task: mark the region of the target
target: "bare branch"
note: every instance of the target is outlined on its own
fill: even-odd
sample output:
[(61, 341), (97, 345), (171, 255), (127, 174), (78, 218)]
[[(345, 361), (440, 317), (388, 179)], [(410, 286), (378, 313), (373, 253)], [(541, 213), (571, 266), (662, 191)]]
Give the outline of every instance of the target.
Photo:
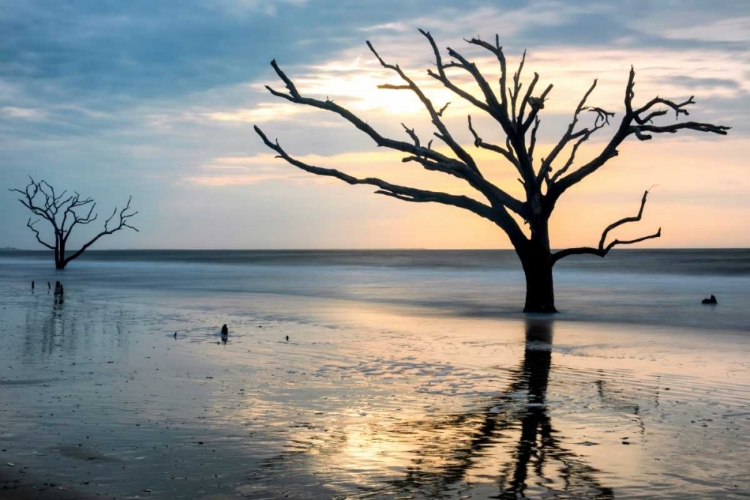
[(377, 88), (387, 90), (411, 90), (411, 87), (408, 85), (383, 84), (382, 84), (377, 86)]
[(661, 235), (661, 227), (656, 233), (642, 237), (630, 240), (620, 240), (616, 239), (605, 246), (606, 240), (609, 233), (616, 228), (628, 223), (640, 221), (643, 213), (649, 191), (647, 189), (643, 195), (637, 216), (626, 217), (611, 224), (605, 228), (600, 239), (598, 247), (585, 247), (571, 248), (559, 251), (552, 255), (553, 264), (561, 259), (571, 255), (582, 254), (589, 254), (603, 257), (614, 247), (618, 245), (626, 245), (638, 243), (650, 239), (659, 238)]
[[(282, 94), (284, 98), (293, 102), (333, 112), (344, 118), (373, 139), (378, 146), (385, 147), (410, 154), (406, 161), (412, 161), (416, 158), (426, 159), (418, 162), (424, 166), (429, 165), (431, 170), (444, 172), (464, 180), (486, 197), (493, 206), (505, 206), (522, 216), (525, 212), (525, 205), (501, 189), (484, 179), (472, 157), (455, 140), (445, 126), (432, 103), (415, 83), (403, 72), (399, 66), (386, 63), (368, 41), (368, 46), (383, 67), (396, 72), (410, 90), (415, 93), (429, 113), (438, 132), (434, 135), (447, 144), (458, 158), (452, 158), (440, 153), (432, 148), (387, 138), (379, 134), (375, 129), (348, 110), (329, 100), (325, 101), (301, 96), (292, 83), (294, 94)], [(291, 81), (274, 61), (272, 67), (289, 88)], [(274, 91), (274, 95), (280, 94)]]
[(573, 146), (568, 159), (562, 168), (559, 170), (551, 177), (550, 182), (555, 182), (560, 177), (568, 171), (575, 161), (575, 157), (579, 147), (590, 138), (592, 134), (609, 124), (609, 117), (614, 115), (614, 113), (610, 113), (600, 108), (586, 108), (591, 112), (597, 112), (597, 117), (595, 120), (594, 127), (590, 129), (584, 129), (584, 133)]
[(539, 75), (535, 72), (531, 83), (521, 103), (521, 104), (517, 120), (518, 125), (524, 123), (524, 117), (525, 109), (531, 98), (532, 100), (532, 94), (535, 87), (539, 79)]
[(654, 117), (666, 115), (667, 111), (665, 110), (657, 110), (644, 117), (639, 116), (658, 104), (663, 104), (669, 107), (675, 111), (675, 118), (679, 118), (679, 114), (689, 115), (689, 112), (685, 108), (686, 106), (695, 104), (694, 95), (682, 103), (676, 103), (670, 100), (664, 99), (657, 96), (645, 105), (634, 112), (636, 122), (640, 124), (650, 123)]
[(39, 220), (32, 222), (30, 218), (27, 222), (27, 227), (31, 229), (33, 231), (38, 242), (44, 246), (52, 250), (55, 250), (55, 247), (47, 243), (42, 240), (39, 232), (34, 226), (38, 221)]
[(521, 133), (526, 133), (534, 121), (540, 110), (544, 109), (544, 103), (554, 86), (551, 83), (542, 93), (539, 97), (535, 97), (529, 96), (527, 101), (532, 110), (529, 115), (523, 123), (521, 130)]
[(428, 99), (418, 86), (403, 72), (399, 66), (386, 63), (377, 52), (371, 43), (367, 40), (366, 44), (384, 68), (396, 72), (401, 79), (406, 83), (405, 87), (412, 91), (421, 101), (431, 116), (432, 122), (440, 134), (435, 135), (445, 142), (462, 162), (481, 177), (479, 170), (473, 159), (453, 138), (447, 128), (440, 119), (442, 112), (447, 106), (446, 104), (440, 112), (436, 111), (430, 99)]
[(500, 88), (499, 94), (501, 97), (501, 109), (503, 110), (506, 117), (508, 116), (507, 108), (506, 83), (507, 78), (506, 61), (502, 48), (499, 44), (499, 35), (496, 35), (494, 46), (478, 38), (472, 38), (468, 43), (482, 47), (494, 54), (498, 61), (500, 68), (500, 76), (499, 80)]
[[(77, 251), (70, 256), (64, 259), (65, 264), (77, 258), (82, 254), (99, 239), (104, 236), (110, 235), (123, 229), (126, 228), (139, 232), (139, 230), (134, 226), (130, 224), (130, 219), (139, 213), (137, 211), (132, 213), (130, 207), (132, 196), (130, 196), (124, 208), (118, 212), (116, 207), (113, 212), (113, 213), (105, 222), (104, 230), (99, 233)], [(109, 224), (116, 214), (119, 215), (118, 225), (110, 229)]]
[(337, 178), (351, 185), (363, 184), (375, 186), (379, 188), (378, 194), (387, 194), (411, 201), (428, 202), (433, 202), (460, 207), (475, 213), (490, 220), (495, 220), (492, 208), (466, 196), (460, 196), (439, 192), (428, 191), (389, 183), (377, 178), (357, 178), (335, 169), (318, 167), (307, 164), (288, 155), (278, 142), (271, 142), (257, 125), (253, 128), (261, 138), (266, 146), (275, 151), (278, 156), (297, 168), (318, 175), (333, 177)]
[[(585, 165), (574, 171), (562, 177), (557, 174), (555, 183), (548, 189), (548, 196), (552, 205), (568, 189), (596, 171), (613, 158), (618, 155), (617, 147), (630, 135), (635, 135), (638, 140), (651, 140), (653, 133), (675, 133), (681, 130), (692, 130), (700, 132), (726, 135), (730, 127), (697, 122), (686, 122), (660, 126), (652, 124), (653, 118), (667, 114), (665, 110), (650, 111), (655, 106), (659, 104), (667, 106), (674, 111), (677, 118), (682, 114), (687, 115), (685, 107), (694, 104), (693, 96), (680, 104), (669, 100), (656, 97), (640, 108), (634, 109), (633, 105), (635, 80), (635, 70), (631, 67), (626, 87), (624, 100), (626, 112), (615, 134), (600, 154)], [(595, 112), (599, 112), (599, 108), (592, 108)], [(604, 115), (605, 122), (607, 117), (613, 115)]]
[(643, 132), (658, 133), (675, 133), (681, 130), (692, 130), (702, 132), (713, 133), (721, 135), (726, 135), (731, 128), (726, 126), (719, 126), (707, 123), (689, 122), (684, 122), (675, 124), (662, 126), (650, 125), (636, 125), (632, 126), (628, 129), (629, 133), (635, 134), (639, 140), (650, 140), (652, 136)]
[(461, 89), (452, 83), (445, 72), (446, 68), (459, 68), (466, 69), (463, 65), (457, 62), (453, 63), (444, 64), (439, 50), (433, 38), (429, 32), (419, 29), (420, 33), (426, 37), (432, 48), (436, 61), (437, 74), (431, 70), (428, 70), (428, 75), (439, 81), (447, 88), (480, 109), (489, 112), (489, 108), (487, 104), (482, 102), (467, 92)]
[(473, 127), (471, 116), (469, 114), (468, 119), (468, 127), (474, 138), (474, 144), (476, 147), (492, 151), (502, 155), (520, 171), (520, 166), (511, 149), (510, 148), (506, 149), (496, 145), (484, 142)]
[(534, 120), (534, 126), (532, 130), (529, 147), (528, 150), (529, 158), (533, 166), (533, 155), (537, 139), (537, 132), (540, 124), (540, 120), (537, 115)]
[(410, 129), (404, 124), (402, 122), (402, 126), (406, 132), (412, 139), (413, 140), (416, 147), (421, 147), (420, 141), (416, 133), (415, 132), (414, 128)]
[[(525, 49), (518, 70), (513, 76), (514, 88), (512, 93), (511, 106), (511, 117), (514, 124), (517, 120), (516, 110), (518, 96), (522, 87), (522, 83), (520, 81), (520, 77), (525, 63), (526, 53)], [(520, 112), (518, 118), (520, 119)]]
[(576, 108), (573, 118), (564, 135), (546, 158), (541, 167), (537, 176), (538, 182), (545, 178), (552, 169), (551, 165), (555, 160), (559, 154), (571, 140), (585, 135), (589, 132), (587, 128), (574, 133), (574, 131), (579, 119), (580, 113), (585, 109), (586, 101), (594, 90), (597, 84), (597, 79), (593, 83), (584, 95)]

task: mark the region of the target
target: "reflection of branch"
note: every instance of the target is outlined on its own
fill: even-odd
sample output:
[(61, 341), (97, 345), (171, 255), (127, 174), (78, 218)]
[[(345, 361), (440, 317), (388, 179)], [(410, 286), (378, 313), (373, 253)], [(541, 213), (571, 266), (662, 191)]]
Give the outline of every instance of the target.
[(640, 404), (627, 402), (619, 399), (606, 392), (606, 384), (605, 380), (601, 379), (595, 382), (600, 400), (605, 404), (611, 407), (617, 411), (628, 413), (632, 413), (637, 421), (642, 434), (645, 434), (645, 425), (641, 413)]
[(39, 354), (52, 355), (58, 349), (66, 347), (66, 341), (72, 341), (77, 332), (74, 324), (70, 324), (71, 317), (65, 314), (64, 301), (63, 296), (55, 295), (51, 310), (40, 307), (30, 308), (26, 314), (26, 330), (36, 334), (26, 336), (23, 355), (26, 359), (38, 358)]
[[(551, 342), (550, 323), (529, 321), (527, 325), (527, 345), (522, 365), (512, 373), (510, 386), (501, 395), (494, 398), (482, 409), (473, 413), (456, 415), (441, 421), (410, 422), (407, 426), (431, 432), (449, 430), (458, 434), (453, 439), (438, 441), (438, 445), (461, 443), (447, 450), (437, 449), (435, 455), (448, 458), (448, 463), (434, 470), (427, 471), (417, 466), (410, 468), (405, 479), (390, 483), (403, 489), (422, 488), (428, 485), (432, 488), (449, 485), (462, 480), (475, 463), (475, 459), (485, 453), (489, 447), (498, 443), (504, 430), (520, 429), (521, 433), (517, 445), (511, 453), (512, 461), (501, 467), (498, 483), (501, 489), (500, 498), (516, 498), (523, 495), (527, 484), (529, 467), (533, 465), (536, 474), (544, 479), (544, 465), (552, 459), (560, 464), (566, 492), (575, 496), (593, 496), (597, 498), (613, 498), (612, 489), (601, 485), (596, 477), (599, 471), (583, 462), (578, 455), (564, 448), (561, 438), (553, 427), (545, 404), (547, 387), (551, 365), (551, 350), (546, 346), (537, 346), (536, 343), (547, 344)], [(512, 396), (520, 392), (526, 392), (528, 398), (520, 402)], [(429, 455), (423, 450), (419, 456)]]

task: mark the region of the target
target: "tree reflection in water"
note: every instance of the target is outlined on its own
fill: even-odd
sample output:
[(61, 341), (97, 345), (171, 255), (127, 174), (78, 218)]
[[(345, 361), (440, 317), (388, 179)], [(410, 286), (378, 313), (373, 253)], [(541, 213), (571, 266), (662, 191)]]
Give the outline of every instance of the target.
[[(508, 372), (508, 386), (470, 411), (439, 416), (433, 415), (415, 420), (405, 419), (395, 424), (374, 424), (367, 433), (347, 428), (326, 435), (325, 443), (286, 452), (268, 459), (261, 468), (250, 474), (251, 482), (261, 488), (289, 492), (297, 482), (308, 485), (302, 496), (320, 487), (329, 493), (341, 493), (340, 488), (327, 489), (337, 483), (353, 497), (377, 498), (408, 497), (448, 498), (453, 497), (469, 498), (474, 494), (504, 499), (545, 496), (568, 498), (614, 499), (613, 490), (601, 484), (599, 470), (587, 464), (585, 458), (564, 447), (573, 438), (564, 436), (554, 427), (547, 402), (547, 391), (552, 363), (552, 320), (527, 319), (525, 325), (525, 347), (521, 364)], [(601, 401), (608, 406), (604, 386), (599, 383)], [(638, 416), (638, 407), (631, 405), (623, 409)], [(361, 455), (348, 453), (354, 441)], [(351, 484), (357, 484), (358, 494), (351, 495)], [(303, 442), (302, 436), (295, 436), (294, 443)]]
[(88, 356), (108, 352), (112, 349), (118, 350), (109, 356), (122, 355), (122, 349), (128, 346), (128, 337), (125, 326), (130, 321), (125, 308), (118, 306), (109, 306), (103, 307), (87, 299), (73, 296), (70, 301), (60, 294), (55, 294), (30, 305), (25, 312), (25, 333), (20, 356), (25, 364), (32, 365), (37, 362), (43, 362), (51, 356), (56, 355), (74, 356), (80, 349)]
[(30, 333), (25, 337), (23, 355), (25, 359), (31, 359), (40, 355), (47, 356), (53, 354), (55, 350), (70, 343), (70, 336), (75, 337), (77, 331), (75, 323), (77, 319), (75, 315), (66, 314), (65, 304), (63, 295), (55, 293), (53, 297), (53, 304), (51, 309), (47, 309), (46, 301), (33, 307), (29, 307), (26, 312), (26, 331)]
[[(536, 477), (536, 487), (548, 489), (550, 493), (575, 498), (615, 498), (612, 489), (601, 485), (597, 477), (599, 471), (586, 463), (583, 458), (564, 448), (564, 438), (554, 429), (546, 402), (546, 396), (551, 366), (552, 350), (552, 320), (527, 319), (524, 357), (520, 366), (511, 372), (509, 388), (476, 411), (435, 421), (424, 421), (417, 424), (426, 431), (438, 432), (453, 428), (451, 442), (442, 442), (436, 445), (443, 450), (433, 449), (425, 452), (433, 457), (442, 452), (447, 461), (445, 465), (427, 470), (417, 465), (410, 467), (405, 479), (391, 482), (397, 489), (415, 492), (430, 490), (432, 495), (454, 489), (450, 486), (465, 480), (480, 458), (489, 454), (492, 447), (499, 446), (506, 450), (507, 462), (498, 464), (496, 482), (500, 493), (494, 498), (524, 498), (531, 471)], [(511, 433), (519, 435), (515, 444), (509, 440)]]

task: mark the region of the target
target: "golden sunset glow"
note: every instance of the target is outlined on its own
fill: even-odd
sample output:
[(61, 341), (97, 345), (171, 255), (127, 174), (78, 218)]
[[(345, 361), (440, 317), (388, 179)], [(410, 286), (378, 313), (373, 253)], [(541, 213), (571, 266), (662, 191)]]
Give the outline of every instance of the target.
[[(564, 195), (552, 219), (553, 245), (568, 246), (591, 242), (609, 222), (635, 211), (643, 190), (655, 185), (644, 223), (650, 228), (663, 227), (664, 235), (660, 240), (643, 243), (647, 246), (740, 246), (750, 244), (750, 231), (736, 231), (737, 227), (750, 229), (742, 195), (750, 189), (743, 171), (749, 143), (742, 137), (691, 137), (689, 132), (677, 137), (659, 137), (647, 143), (629, 138), (618, 157), (589, 180)], [(540, 85), (555, 84), (543, 114), (540, 138), (537, 147), (537, 164), (555, 145), (583, 92), (597, 79), (599, 84), (588, 102), (616, 113), (612, 126), (604, 128), (578, 151), (576, 166), (597, 154), (615, 130), (618, 116), (623, 112), (623, 87), (631, 63), (636, 67), (636, 102), (644, 102), (657, 95), (683, 99), (694, 94), (698, 103), (689, 116), (711, 114), (710, 105), (701, 106), (702, 101), (736, 98), (750, 91), (750, 83), (742, 76), (750, 70), (748, 60), (698, 49), (673, 51), (605, 49), (576, 49), (554, 50), (543, 48), (529, 51), (523, 76), (527, 86), (533, 71), (541, 74)], [(386, 135), (406, 139), (401, 123), (413, 128), (425, 142), (432, 139), (443, 154), (453, 155), (432, 133), (433, 128), (421, 103), (411, 91), (377, 89), (378, 84), (397, 82), (363, 45), (323, 64), (287, 68), (300, 90), (307, 95), (330, 99), (353, 110)], [(362, 200), (382, 215), (365, 223), (374, 233), (388, 232), (387, 246), (509, 248), (508, 240), (494, 225), (452, 208), (429, 206), (400, 206), (392, 200)], [(524, 197), (514, 168), (499, 155), (475, 148), (466, 129), (466, 115), (473, 114), (483, 139), (502, 141), (500, 131), (475, 109), (427, 76), (421, 53), (429, 57), (429, 47), (422, 43), (405, 53), (392, 36), (381, 45), (373, 35), (373, 42), (385, 60), (396, 59), (438, 108), (449, 102), (445, 121), (478, 163), (484, 175), (516, 197)], [(346, 152), (347, 143), (339, 144), (339, 154), (317, 155), (314, 146), (291, 150), (296, 157), (311, 165), (333, 168), (358, 176), (376, 176), (401, 184), (484, 198), (458, 179), (424, 171), (414, 163), (401, 163), (402, 155), (366, 147), (370, 141), (364, 136), (357, 151)], [(214, 187), (256, 184), (271, 181), (324, 190), (334, 196), (342, 190), (337, 181), (313, 176), (297, 170), (265, 153), (243, 157), (218, 158), (185, 180), (193, 184)], [(311, 137), (336, 135), (349, 126), (339, 116), (288, 103), (269, 101), (251, 110), (208, 114), (212, 120), (262, 123), (286, 145), (291, 141), (273, 122), (291, 119), (310, 127)], [(475, 59), (490, 81), (497, 79), (497, 62), (480, 53)], [(347, 246), (358, 247), (383, 247), (383, 240), (357, 236)], [(451, 76), (474, 95), (480, 93), (468, 76), (452, 69)], [(698, 208), (688, 201), (692, 195), (706, 201)], [(509, 67), (518, 63), (518, 54), (508, 54)], [(672, 77), (687, 71), (700, 77)], [(638, 228), (622, 228), (623, 238)], [(663, 118), (665, 124), (674, 120), (673, 114)], [(266, 83), (280, 89), (278, 81)], [(358, 188), (364, 198), (368, 188)], [(254, 91), (266, 92), (261, 84)]]

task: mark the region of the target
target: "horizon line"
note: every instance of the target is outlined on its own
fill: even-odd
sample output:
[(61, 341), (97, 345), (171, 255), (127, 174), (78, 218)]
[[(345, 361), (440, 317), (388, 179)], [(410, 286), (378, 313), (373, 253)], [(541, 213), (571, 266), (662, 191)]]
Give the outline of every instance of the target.
[[(100, 249), (89, 249), (85, 253), (98, 252), (108, 252), (169, 251), (251, 251), (366, 251), (465, 251), (502, 251), (515, 252), (514, 248), (432, 248), (410, 247), (386, 248), (333, 248), (329, 247), (309, 248), (277, 247), (279, 248), (122, 248)], [(623, 248), (614, 250), (621, 251), (644, 251), (693, 250), (750, 250), (750, 246), (746, 247), (662, 247), (640, 248)], [(46, 249), (36, 249), (5, 247), (0, 248), (0, 252), (34, 252), (47, 253), (53, 251)], [(554, 252), (563, 248), (552, 248)]]

